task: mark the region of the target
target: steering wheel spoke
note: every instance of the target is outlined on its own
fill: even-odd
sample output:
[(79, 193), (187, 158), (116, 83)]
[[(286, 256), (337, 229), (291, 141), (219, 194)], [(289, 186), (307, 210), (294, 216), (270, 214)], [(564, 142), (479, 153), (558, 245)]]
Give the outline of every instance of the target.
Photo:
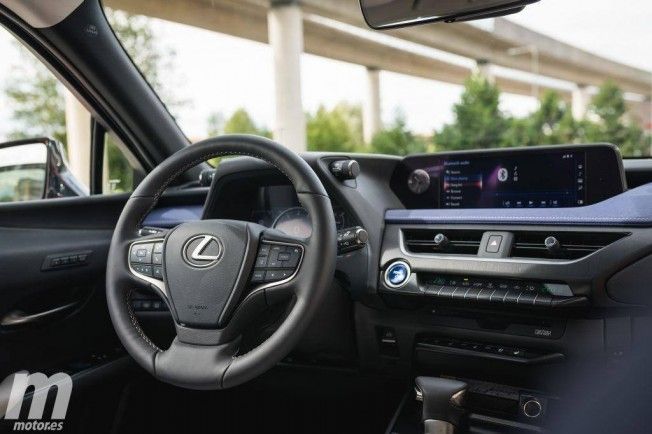
[(267, 287), (278, 285), (290, 281), (296, 276), (300, 269), (306, 248), (304, 240), (291, 236), (286, 235), (276, 230), (267, 230), (262, 233), (251, 279), (251, 284), (263, 284)]
[(169, 304), (169, 294), (165, 280), (164, 265), (164, 238), (159, 234), (141, 238), (135, 240), (129, 244), (127, 255), (129, 272), (131, 280), (147, 288), (151, 288)]

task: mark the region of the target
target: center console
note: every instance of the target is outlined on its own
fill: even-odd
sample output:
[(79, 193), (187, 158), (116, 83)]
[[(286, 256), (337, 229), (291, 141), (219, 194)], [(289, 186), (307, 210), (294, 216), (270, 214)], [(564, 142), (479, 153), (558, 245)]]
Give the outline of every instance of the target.
[[(365, 306), (357, 306), (359, 334), (373, 337), (373, 344), (361, 344), (362, 359), (389, 372), (450, 378), (468, 384), (467, 401), (471, 422), (488, 432), (540, 430), (548, 414), (558, 407), (557, 391), (571, 381), (569, 365), (597, 365), (626, 353), (632, 343), (635, 318), (622, 309), (637, 309), (617, 302), (608, 292), (610, 278), (650, 250), (643, 245), (650, 236), (644, 228), (617, 222), (615, 208), (602, 204), (626, 193), (621, 159), (616, 148), (607, 144), (466, 152), (410, 156), (397, 163), (389, 186), (404, 207), (386, 210), (376, 290), (386, 309), (381, 311)], [(420, 406), (408, 397), (403, 410), (398, 412), (394, 432), (414, 432), (400, 427), (407, 420), (421, 420), (418, 416), (402, 417)], [(611, 214), (599, 214), (608, 207)]]

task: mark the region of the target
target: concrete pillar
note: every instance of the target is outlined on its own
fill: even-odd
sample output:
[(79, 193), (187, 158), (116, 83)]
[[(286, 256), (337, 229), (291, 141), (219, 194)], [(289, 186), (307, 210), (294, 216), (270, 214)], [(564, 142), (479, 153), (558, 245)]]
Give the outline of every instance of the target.
[(375, 134), (382, 129), (380, 91), (380, 72), (377, 68), (371, 67), (367, 67), (366, 98), (363, 107), (363, 135), (365, 143), (370, 144)]
[(90, 174), (91, 132), (91, 115), (72, 93), (66, 89), (64, 93), (65, 105), (65, 114), (67, 145), (67, 153), (69, 168), (76, 178), (86, 186), (90, 186)]
[(301, 7), (294, 1), (273, 1), (268, 13), (268, 23), (269, 43), (273, 52), (275, 95), (275, 105), (276, 109), (274, 129), (273, 133), (275, 140), (296, 152), (306, 151), (306, 121), (302, 103), (301, 80), (301, 55), (303, 51), (303, 24)]
[(495, 83), (495, 78), (491, 62), (487, 59), (476, 59), (476, 66), (475, 73), (479, 75), (487, 80), (491, 83)]
[(573, 117), (577, 120), (581, 120), (586, 116), (591, 97), (588, 90), (588, 86), (582, 84), (578, 84), (572, 91), (572, 101), (571, 105), (572, 113)]

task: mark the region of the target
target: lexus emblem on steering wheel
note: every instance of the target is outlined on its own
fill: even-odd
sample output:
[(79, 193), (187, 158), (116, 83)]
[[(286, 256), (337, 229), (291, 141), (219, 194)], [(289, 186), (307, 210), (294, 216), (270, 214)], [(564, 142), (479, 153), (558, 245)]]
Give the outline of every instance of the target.
[(186, 263), (192, 267), (201, 268), (212, 266), (220, 260), (224, 251), (223, 245), (220, 239), (212, 235), (197, 235), (187, 240), (183, 247), (183, 258)]

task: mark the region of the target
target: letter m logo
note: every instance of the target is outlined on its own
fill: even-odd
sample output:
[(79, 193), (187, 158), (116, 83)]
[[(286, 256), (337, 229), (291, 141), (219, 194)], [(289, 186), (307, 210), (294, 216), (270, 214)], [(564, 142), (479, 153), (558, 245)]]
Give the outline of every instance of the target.
[(72, 381), (69, 375), (64, 373), (57, 373), (49, 377), (42, 373), (36, 373), (30, 374), (23, 372), (13, 374), (14, 378), (7, 406), (5, 419), (10, 420), (15, 420), (19, 418), (21, 409), (26, 392), (30, 385), (34, 387), (28, 419), (42, 419), (48, 394), (51, 388), (56, 386), (56, 397), (51, 417), (51, 419), (64, 419), (67, 412), (69, 402), (72, 390)]

